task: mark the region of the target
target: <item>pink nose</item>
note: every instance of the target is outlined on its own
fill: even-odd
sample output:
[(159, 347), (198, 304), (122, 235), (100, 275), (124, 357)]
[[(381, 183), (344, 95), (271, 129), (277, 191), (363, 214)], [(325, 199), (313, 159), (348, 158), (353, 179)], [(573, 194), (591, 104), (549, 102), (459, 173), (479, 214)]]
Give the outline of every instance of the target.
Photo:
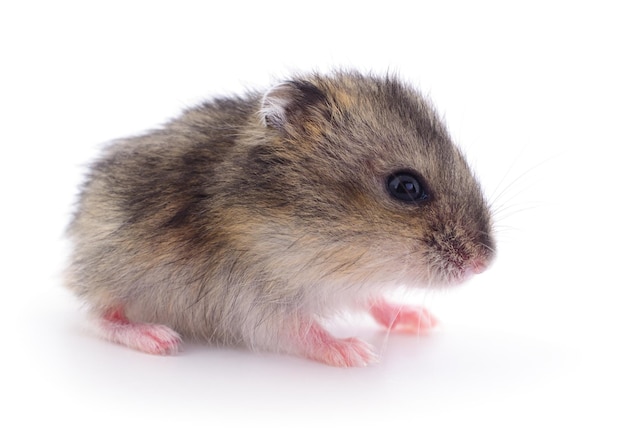
[(474, 259), (469, 263), (470, 269), (474, 274), (479, 274), (486, 270), (488, 265), (486, 261), (480, 258), (476, 258), (478, 259)]

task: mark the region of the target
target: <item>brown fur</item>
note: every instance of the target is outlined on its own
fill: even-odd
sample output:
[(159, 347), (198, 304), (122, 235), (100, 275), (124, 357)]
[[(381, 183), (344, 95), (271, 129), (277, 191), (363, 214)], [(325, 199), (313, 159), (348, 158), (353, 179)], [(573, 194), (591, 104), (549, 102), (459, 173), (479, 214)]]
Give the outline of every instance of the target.
[[(184, 335), (219, 343), (242, 343), (254, 348), (281, 350), (281, 334), (300, 321), (326, 315), (346, 306), (360, 305), (395, 285), (422, 286), (453, 284), (459, 280), (459, 267), (472, 258), (492, 259), (491, 218), (477, 182), (431, 106), (416, 91), (389, 76), (381, 78), (350, 72), (337, 72), (331, 75), (308, 75), (280, 84), (265, 93), (208, 101), (148, 134), (112, 143), (92, 166), (69, 231), (74, 247), (68, 274), (68, 284), (97, 314), (114, 306), (124, 306), (129, 319), (165, 324)], [(425, 205), (406, 205), (390, 197), (385, 185), (388, 174), (408, 168), (421, 173), (432, 195)]]

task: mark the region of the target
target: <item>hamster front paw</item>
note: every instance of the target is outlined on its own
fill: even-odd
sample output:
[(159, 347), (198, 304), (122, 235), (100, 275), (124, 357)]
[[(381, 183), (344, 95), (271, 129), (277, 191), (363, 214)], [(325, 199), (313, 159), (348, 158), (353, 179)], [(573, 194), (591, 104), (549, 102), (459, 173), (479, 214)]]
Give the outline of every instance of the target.
[(303, 325), (302, 329), (299, 334), (299, 343), (305, 357), (333, 366), (340, 367), (362, 367), (377, 362), (378, 358), (373, 349), (369, 344), (357, 338), (337, 339), (316, 323), (308, 325)]
[(427, 332), (438, 324), (438, 320), (429, 311), (422, 307), (396, 304), (389, 303), (383, 299), (378, 299), (371, 304), (370, 313), (378, 323), (392, 331), (417, 334)]

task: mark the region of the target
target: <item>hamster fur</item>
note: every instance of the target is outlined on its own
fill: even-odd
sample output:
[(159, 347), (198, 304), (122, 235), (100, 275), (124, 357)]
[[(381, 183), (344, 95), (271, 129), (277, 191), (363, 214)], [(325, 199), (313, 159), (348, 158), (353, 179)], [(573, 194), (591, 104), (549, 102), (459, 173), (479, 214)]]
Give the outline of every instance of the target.
[(363, 366), (377, 359), (372, 347), (357, 338), (337, 339), (321, 326), (321, 320), (345, 309), (368, 311), (385, 328), (413, 332), (427, 329), (437, 322), (425, 309), (386, 302), (383, 294), (401, 285), (411, 287), (450, 286), (486, 269), (494, 255), (490, 210), (473, 174), (431, 105), (414, 89), (391, 76), (377, 76), (348, 71), (295, 76), (262, 93), (253, 92), (244, 96), (213, 99), (184, 112), (181, 116), (148, 133), (111, 143), (90, 169), (68, 232), (73, 248), (66, 277), (68, 286), (88, 305), (102, 337), (149, 353), (174, 354), (184, 338), (299, 355), (336, 366)]

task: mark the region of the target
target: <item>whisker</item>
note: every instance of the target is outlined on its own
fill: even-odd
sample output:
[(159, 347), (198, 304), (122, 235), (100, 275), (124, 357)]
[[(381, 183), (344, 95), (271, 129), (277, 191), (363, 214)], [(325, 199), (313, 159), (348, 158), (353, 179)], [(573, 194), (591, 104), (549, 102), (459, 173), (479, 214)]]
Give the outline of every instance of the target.
[(497, 195), (501, 186), (506, 180), (512, 170), (517, 163), (520, 158), (525, 150), (526, 146), (522, 147), (510, 165), (507, 169), (492, 193), (496, 194), (496, 198), (490, 202), (490, 204), (494, 204), (497, 200), (499, 196)]
[[(529, 174), (535, 171), (549, 162), (560, 156), (562, 154), (556, 154), (550, 157), (548, 157), (532, 166), (528, 169), (523, 172), (511, 181), (505, 186), (500, 190), (500, 188), (506, 179), (512, 169), (515, 165), (517, 160), (521, 154), (514, 160), (514, 161), (505, 174), (494, 190), (494, 198), (489, 201), (489, 205), (492, 206), (496, 205), (501, 199), (505, 195), (521, 180)], [(513, 197), (508, 200), (510, 201)]]
[(495, 253), (495, 248), (492, 248), (494, 247), (488, 245), (481, 242), (479, 242), (478, 245), (483, 247), (484, 248), (488, 250), (492, 253)]

